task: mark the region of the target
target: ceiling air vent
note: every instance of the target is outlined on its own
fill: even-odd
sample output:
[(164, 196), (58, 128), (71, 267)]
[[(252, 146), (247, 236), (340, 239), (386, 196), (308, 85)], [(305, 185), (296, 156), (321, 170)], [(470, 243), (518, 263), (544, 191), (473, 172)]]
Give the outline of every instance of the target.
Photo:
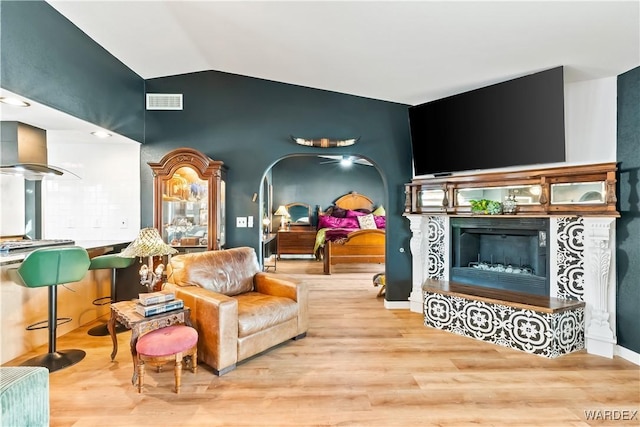
[(183, 110), (183, 94), (163, 94), (157, 93), (151, 94), (147, 93), (146, 96), (146, 110)]

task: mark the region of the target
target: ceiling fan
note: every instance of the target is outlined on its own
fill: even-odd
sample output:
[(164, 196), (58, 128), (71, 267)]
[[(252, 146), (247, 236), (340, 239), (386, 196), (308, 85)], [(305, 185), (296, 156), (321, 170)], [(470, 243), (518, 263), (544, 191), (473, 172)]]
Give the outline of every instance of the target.
[(338, 163), (345, 167), (348, 167), (353, 164), (356, 164), (368, 166), (374, 166), (369, 161), (363, 158), (355, 156), (345, 155), (318, 155), (319, 158), (328, 159), (319, 163), (322, 164), (327, 164)]

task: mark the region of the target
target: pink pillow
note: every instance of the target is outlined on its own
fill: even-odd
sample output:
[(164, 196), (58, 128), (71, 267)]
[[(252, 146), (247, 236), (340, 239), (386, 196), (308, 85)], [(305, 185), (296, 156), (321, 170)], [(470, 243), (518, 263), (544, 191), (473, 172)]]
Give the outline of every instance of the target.
[(325, 228), (359, 228), (359, 224), (356, 218), (337, 218), (332, 216), (320, 215), (318, 223), (318, 229)]
[(386, 227), (386, 218), (387, 217), (383, 216), (374, 215), (374, 220), (377, 228), (380, 229), (385, 229)]

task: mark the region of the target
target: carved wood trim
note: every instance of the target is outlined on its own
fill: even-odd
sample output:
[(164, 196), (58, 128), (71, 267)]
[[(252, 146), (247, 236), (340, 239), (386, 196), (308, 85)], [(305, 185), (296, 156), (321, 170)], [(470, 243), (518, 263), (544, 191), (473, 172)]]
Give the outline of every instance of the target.
[[(405, 214), (416, 214), (435, 213), (449, 215), (471, 215), (470, 206), (456, 206), (456, 190), (465, 189), (516, 186), (539, 185), (541, 192), (538, 204), (520, 205), (516, 215), (544, 216), (559, 215), (609, 216), (618, 217), (619, 213), (616, 208), (617, 163), (612, 162), (597, 164), (554, 167), (501, 172), (494, 172), (427, 178), (414, 178), (411, 183), (405, 185)], [(570, 204), (551, 203), (551, 189), (554, 184), (587, 183), (592, 182), (604, 182), (604, 203)], [(419, 202), (421, 190), (444, 190), (443, 206), (420, 206)]]

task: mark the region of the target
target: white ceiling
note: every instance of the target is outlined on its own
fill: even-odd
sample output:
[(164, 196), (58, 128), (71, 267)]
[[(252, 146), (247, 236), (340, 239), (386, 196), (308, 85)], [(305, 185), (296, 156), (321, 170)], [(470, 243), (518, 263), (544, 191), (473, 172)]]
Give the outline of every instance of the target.
[(134, 143), (135, 141), (123, 136), (111, 132), (112, 137), (105, 139), (100, 139), (90, 134), (95, 131), (104, 130), (93, 124), (25, 98), (19, 94), (0, 88), (0, 97), (15, 98), (26, 100), (30, 103), (30, 107), (18, 107), (0, 103), (0, 119), (3, 121), (16, 121), (28, 124), (43, 129), (47, 130), (47, 143), (63, 142), (68, 143), (84, 143), (88, 141), (100, 142), (129, 143)]
[[(565, 67), (565, 79), (568, 82), (615, 76), (640, 65), (640, 1), (151, 1), (48, 0), (48, 3), (144, 79), (206, 70), (216, 70), (388, 101), (414, 105), (561, 65)], [(48, 123), (74, 127), (47, 110), (1, 108), (2, 120), (18, 120), (51, 130)], [(31, 118), (25, 119), (26, 110), (30, 110)], [(88, 124), (75, 122), (83, 129)]]
[(50, 4), (98, 43), (145, 79), (206, 70), (214, 70), (413, 105), (561, 65), (565, 66), (567, 81), (585, 80), (616, 75), (640, 65), (639, 1), (403, 1), (90, 1), (47, 0)]

